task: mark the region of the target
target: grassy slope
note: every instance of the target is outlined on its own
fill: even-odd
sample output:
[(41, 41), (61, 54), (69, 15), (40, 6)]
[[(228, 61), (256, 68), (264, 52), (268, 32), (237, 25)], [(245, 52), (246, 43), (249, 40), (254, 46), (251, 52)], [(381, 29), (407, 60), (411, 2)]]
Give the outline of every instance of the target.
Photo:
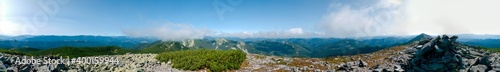
[(20, 55), (27, 55), (27, 54), (20, 52), (9, 50), (5, 50), (7, 49), (0, 48), (0, 52), (3, 53), (9, 54)]
[(40, 51), (40, 49), (32, 48), (10, 48), (12, 49), (7, 49), (11, 51), (22, 52), (33, 52)]
[(483, 47), (479, 47), (482, 49), (495, 52), (500, 52), (500, 48), (491, 48)]
[(183, 46), (178, 42), (159, 42), (156, 44), (152, 44), (154, 45), (145, 48), (139, 51), (139, 53), (159, 53), (173, 51), (184, 50), (188, 50), (189, 48)]

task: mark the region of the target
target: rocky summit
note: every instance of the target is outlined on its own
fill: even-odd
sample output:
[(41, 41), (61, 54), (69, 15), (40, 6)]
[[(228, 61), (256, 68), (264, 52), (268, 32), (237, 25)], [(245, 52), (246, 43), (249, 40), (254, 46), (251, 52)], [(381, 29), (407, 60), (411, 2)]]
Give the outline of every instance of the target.
[(419, 72), (426, 71), (443, 72), (447, 71), (458, 72), (456, 71), (463, 72), (471, 71), (474, 72), (481, 72), (490, 71), (495, 72), (500, 71), (499, 65), (500, 63), (498, 53), (494, 53), (478, 48), (480, 47), (469, 46), (455, 42), (459, 36), (452, 36), (450, 37), (446, 35), (442, 35), (427, 41), (428, 40), (424, 40), (425, 44), (415, 46), (418, 50), (411, 55), (415, 56), (410, 60), (408, 64), (402, 64), (406, 66), (404, 70), (411, 71), (415, 71)]
[(457, 48), (463, 48), (457, 46), (461, 45), (454, 41), (459, 37), (455, 36), (449, 37), (447, 35), (443, 35), (442, 37), (439, 36), (429, 41), (422, 46), (418, 47), (423, 47), (414, 54), (414, 58), (411, 59), (407, 69), (409, 70), (416, 71), (437, 71), (441, 72), (446, 71), (454, 71), (463, 70), (466, 68), (470, 68), (470, 67), (463, 65), (467, 63), (462, 63), (463, 59), (462, 58), (463, 52), (462, 54), (458, 53), (459, 49)]
[(356, 68), (363, 66), (350, 65), (352, 66), (344, 65), (337, 69), (337, 71), (369, 71), (382, 72), (388, 71), (403, 72), (403, 71), (410, 72), (496, 72), (500, 71), (500, 60), (499, 53), (494, 53), (490, 51), (486, 51), (478, 47), (461, 44), (457, 42), (458, 36), (451, 36), (444, 35), (429, 39), (425, 39), (420, 41), (420, 42), (407, 45), (404, 50), (394, 51), (398, 54), (394, 55), (391, 55), (383, 60), (390, 60), (385, 63), (380, 63), (375, 65), (377, 66), (370, 67), (366, 70), (366, 68)]

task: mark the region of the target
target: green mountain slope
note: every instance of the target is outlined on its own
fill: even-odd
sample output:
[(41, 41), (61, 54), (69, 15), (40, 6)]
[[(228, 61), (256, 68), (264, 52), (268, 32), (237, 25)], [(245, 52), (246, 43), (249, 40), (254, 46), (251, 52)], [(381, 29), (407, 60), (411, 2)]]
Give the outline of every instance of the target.
[(378, 50), (383, 49), (383, 47), (375, 46), (370, 46), (370, 45), (360, 41), (349, 39), (345, 39), (347, 40), (341, 40), (333, 43), (329, 43), (319, 46), (316, 50), (315, 49), (311, 55), (313, 57), (327, 57), (332, 56), (349, 55), (353, 55), (357, 54), (364, 53), (374, 52)]
[(292, 57), (293, 56), (305, 57), (309, 57), (308, 55), (311, 53), (310, 50), (299, 45), (285, 42), (281, 42), (265, 41), (256, 41), (258, 42), (253, 42), (249, 43), (247, 49), (250, 53), (261, 54), (269, 55), (282, 56)]
[(157, 41), (153, 43), (152, 44), (152, 45), (148, 47), (144, 48), (139, 51), (141, 53), (156, 53), (167, 52), (174, 51), (185, 50), (189, 50), (190, 48), (183, 46), (181, 43), (177, 42), (170, 41), (168, 42)]

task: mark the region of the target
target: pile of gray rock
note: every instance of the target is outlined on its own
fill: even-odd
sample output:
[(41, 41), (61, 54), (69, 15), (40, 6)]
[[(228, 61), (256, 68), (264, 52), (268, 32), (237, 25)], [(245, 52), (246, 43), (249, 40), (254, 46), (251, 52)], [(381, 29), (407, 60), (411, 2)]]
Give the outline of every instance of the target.
[[(489, 51), (484, 50), (478, 47), (461, 44), (457, 42), (458, 36), (451, 36), (443, 35), (437, 37), (423, 40), (419, 42), (406, 45), (404, 50), (394, 52), (398, 54), (388, 56), (388, 57), (381, 60), (372, 61), (375, 62), (380, 61), (385, 64), (378, 64), (373, 67), (364, 67), (354, 64), (339, 64), (342, 65), (335, 70), (337, 71), (358, 71), (365, 72), (369, 71), (376, 72), (405, 72), (403, 71), (410, 72), (500, 72), (500, 54)], [(352, 63), (351, 61), (346, 63)]]
[(348, 71), (361, 72), (365, 72), (369, 71), (368, 66), (367, 68), (367, 63), (361, 60), (358, 60), (358, 61), (343, 63), (339, 64), (337, 68), (338, 68), (337, 71)]
[(475, 72), (479, 71), (480, 72), (492, 71), (493, 72), (500, 71), (498, 64), (500, 64), (498, 53), (494, 53), (490, 51), (486, 51), (477, 47), (469, 46), (455, 42), (458, 37), (454, 36), (450, 37), (446, 35), (442, 35), (425, 42), (427, 42), (423, 45), (418, 45), (416, 46), (419, 50), (412, 55), (415, 56), (411, 59), (410, 63), (406, 65), (406, 70), (411, 71), (416, 71), (420, 72), (425, 71), (431, 71), (442, 72), (446, 71), (461, 72), (465, 72), (470, 71)]
[(461, 55), (456, 51), (458, 50), (457, 46), (458, 46), (457, 42), (455, 42), (458, 37), (456, 36), (449, 37), (446, 35), (441, 36), (434, 38), (426, 43), (422, 46), (418, 47), (423, 47), (414, 54), (414, 58), (411, 59), (408, 70), (417, 71), (421, 72), (422, 71), (435, 71), (439, 72), (450, 71), (457, 71), (464, 68), (464, 64), (461, 62), (463, 61)]

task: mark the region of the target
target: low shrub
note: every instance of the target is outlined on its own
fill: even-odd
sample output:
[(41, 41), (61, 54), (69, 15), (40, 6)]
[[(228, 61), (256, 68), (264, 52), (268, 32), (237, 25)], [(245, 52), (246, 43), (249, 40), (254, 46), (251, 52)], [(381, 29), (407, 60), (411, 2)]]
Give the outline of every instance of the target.
[(243, 52), (239, 50), (214, 50), (198, 49), (196, 50), (187, 50), (171, 52), (166, 52), (162, 53), (155, 57), (157, 59), (160, 61), (165, 62), (169, 62), (169, 60), (172, 64), (172, 67), (179, 69), (188, 70), (198, 70), (206, 68), (210, 69), (210, 71), (219, 72), (228, 70), (239, 69), (241, 64), (245, 59), (247, 55)]

